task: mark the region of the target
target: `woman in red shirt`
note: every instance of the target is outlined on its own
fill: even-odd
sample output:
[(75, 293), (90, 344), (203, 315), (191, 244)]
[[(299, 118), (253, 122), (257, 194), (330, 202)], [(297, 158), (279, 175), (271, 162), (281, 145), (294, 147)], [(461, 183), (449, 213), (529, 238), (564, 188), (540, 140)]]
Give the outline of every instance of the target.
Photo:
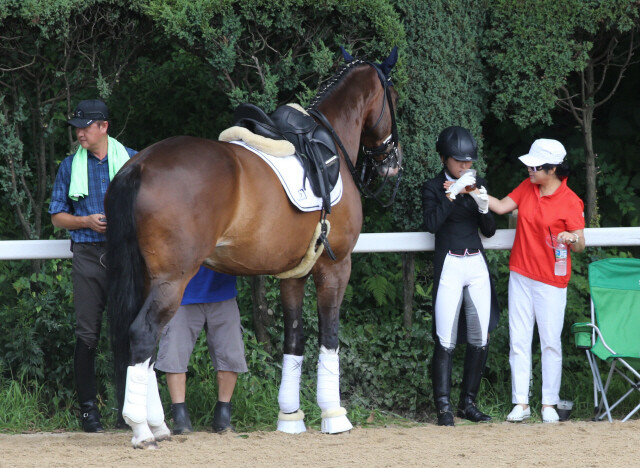
[[(515, 405), (506, 420), (516, 422), (529, 418), (531, 414), (528, 401), (531, 370), (531, 346), (534, 324), (538, 325), (542, 354), (542, 422), (555, 422), (559, 420), (555, 407), (559, 400), (562, 365), (561, 337), (566, 303), (566, 290), (571, 270), (571, 252), (581, 252), (585, 249), (583, 202), (567, 185), (568, 167), (565, 161), (566, 151), (559, 141), (547, 139), (537, 139), (531, 147), (529, 153), (519, 158), (527, 167), (529, 176), (507, 196), (501, 200), (489, 196), (489, 208), (499, 215), (518, 209), (518, 214), (515, 238), (510, 258), (509, 302), (510, 362), (512, 378), (512, 401)], [(549, 244), (551, 234), (555, 237), (554, 241), (568, 245), (566, 275), (556, 275), (554, 250)]]

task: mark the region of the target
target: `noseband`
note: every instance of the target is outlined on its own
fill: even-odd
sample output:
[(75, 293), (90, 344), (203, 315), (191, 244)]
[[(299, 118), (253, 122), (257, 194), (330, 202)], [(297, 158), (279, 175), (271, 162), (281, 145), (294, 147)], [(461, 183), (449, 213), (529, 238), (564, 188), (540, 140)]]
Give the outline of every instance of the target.
[[(394, 109), (390, 88), (390, 78), (385, 77), (381, 70), (373, 63), (354, 59), (353, 64), (366, 64), (373, 67), (376, 71), (384, 91), (384, 97), (380, 114), (375, 124), (371, 128), (364, 130), (363, 134), (371, 133), (382, 121), (387, 101), (388, 101), (392, 125), (392, 133), (384, 140), (382, 144), (373, 148), (362, 145), (361, 152), (364, 157), (361, 174), (358, 174), (342, 142), (326, 117), (319, 111), (311, 107), (306, 110), (319, 120), (322, 125), (329, 130), (343, 153), (348, 168), (361, 194), (366, 198), (373, 198), (383, 207), (388, 207), (394, 202), (402, 175), (403, 169), (399, 162), (398, 135)], [(388, 181), (388, 171), (393, 166), (398, 166), (398, 175), (389, 201), (385, 203), (378, 197)], [(368, 187), (373, 177), (366, 177), (367, 168), (378, 170), (378, 168), (387, 165), (387, 172), (379, 188), (374, 193)]]

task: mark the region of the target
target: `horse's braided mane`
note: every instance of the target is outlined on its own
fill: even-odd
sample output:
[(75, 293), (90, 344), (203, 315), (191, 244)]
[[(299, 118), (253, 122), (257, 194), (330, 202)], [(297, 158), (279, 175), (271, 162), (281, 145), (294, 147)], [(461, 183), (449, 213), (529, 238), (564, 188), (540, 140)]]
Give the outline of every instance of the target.
[(315, 110), (322, 100), (329, 95), (342, 80), (348, 75), (350, 71), (356, 68), (360, 65), (367, 63), (359, 59), (355, 59), (352, 61), (341, 65), (334, 75), (327, 81), (307, 107), (306, 111), (311, 109)]

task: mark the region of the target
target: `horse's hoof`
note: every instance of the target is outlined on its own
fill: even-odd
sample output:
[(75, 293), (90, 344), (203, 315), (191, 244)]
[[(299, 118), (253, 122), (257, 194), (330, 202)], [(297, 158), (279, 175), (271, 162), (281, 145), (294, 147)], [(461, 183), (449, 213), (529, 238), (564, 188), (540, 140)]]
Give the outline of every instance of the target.
[(131, 442), (134, 448), (151, 448), (152, 450), (151, 444), (155, 444), (156, 446), (154, 436), (151, 430), (146, 421), (139, 423), (135, 422), (125, 415), (125, 420), (131, 427), (133, 431), (133, 436)]
[(350, 431), (353, 427), (346, 415), (346, 409), (341, 407), (335, 409), (322, 411), (321, 433), (335, 434)]
[(149, 426), (154, 438), (158, 442), (172, 439), (171, 438), (171, 432), (164, 422), (159, 426)]
[(159, 448), (158, 445), (155, 440), (147, 440), (142, 442), (134, 443), (132, 441), (133, 447), (135, 449), (157, 450)]
[(306, 427), (304, 423), (304, 412), (299, 409), (294, 413), (287, 413), (279, 412), (278, 419), (277, 427), (277, 431), (292, 434), (297, 434), (301, 433), (306, 432)]
[(168, 435), (156, 436), (155, 439), (156, 442), (167, 441), (171, 440), (171, 436), (169, 433)]

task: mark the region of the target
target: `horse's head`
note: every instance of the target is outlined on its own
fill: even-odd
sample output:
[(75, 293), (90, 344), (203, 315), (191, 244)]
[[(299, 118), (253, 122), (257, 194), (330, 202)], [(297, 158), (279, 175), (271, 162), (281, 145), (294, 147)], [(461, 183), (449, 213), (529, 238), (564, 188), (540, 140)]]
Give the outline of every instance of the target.
[[(376, 70), (381, 89), (376, 95), (380, 96), (372, 100), (371, 109), (365, 119), (361, 137), (362, 153), (366, 159), (365, 165), (373, 166), (378, 174), (383, 177), (396, 176), (402, 169), (402, 150), (398, 139), (398, 135), (395, 112), (398, 95), (394, 88), (391, 80), (390, 73), (397, 60), (397, 47), (394, 47), (389, 56), (381, 63), (368, 63)], [(343, 48), (343, 54), (346, 60), (348, 55)]]
[[(381, 64), (355, 59), (342, 48), (343, 56), (346, 62), (321, 90), (307, 108), (308, 112), (330, 131), (334, 140), (344, 156), (344, 160), (360, 192), (367, 198), (373, 198), (386, 208), (393, 203), (402, 174), (402, 151), (399, 143), (395, 112), (396, 102), (398, 96), (391, 81), (390, 73), (397, 60), (397, 47)], [(363, 157), (359, 159), (361, 174), (357, 173), (355, 161), (350, 155), (333, 125), (338, 125), (351, 144), (360, 143)], [(385, 203), (378, 196), (384, 188), (389, 177), (397, 175), (389, 201)], [(384, 178), (379, 188), (373, 190), (368, 187), (373, 180), (374, 171)], [(328, 111), (329, 118), (322, 113)], [(349, 101), (352, 95), (356, 101)], [(318, 107), (323, 105), (322, 112)], [(359, 131), (359, 139), (355, 139)]]

